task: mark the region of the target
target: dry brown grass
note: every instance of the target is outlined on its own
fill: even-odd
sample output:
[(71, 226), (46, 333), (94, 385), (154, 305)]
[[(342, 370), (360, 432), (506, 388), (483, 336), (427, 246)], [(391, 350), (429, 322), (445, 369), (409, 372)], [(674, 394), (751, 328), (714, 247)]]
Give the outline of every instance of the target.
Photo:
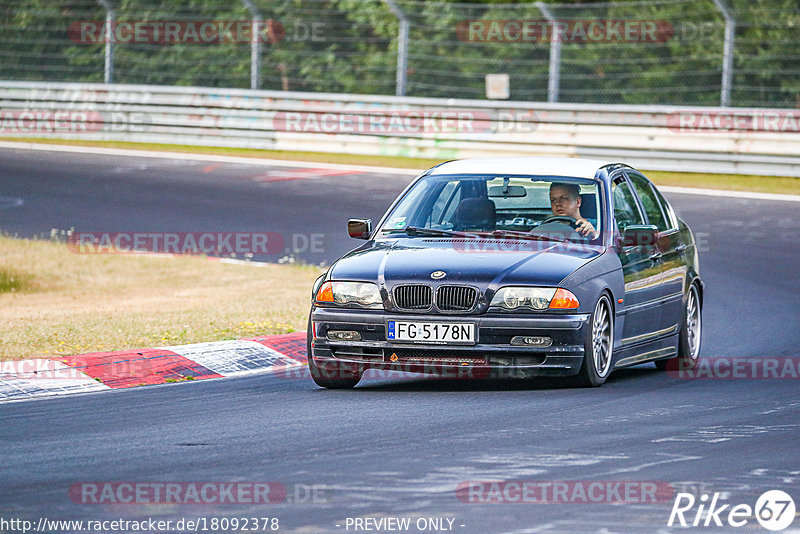
[(318, 267), (273, 264), (261, 266), (229, 264), (211, 261), (203, 257), (160, 257), (133, 255), (93, 255), (72, 253), (62, 244), (41, 240), (24, 240), (0, 236), (0, 359), (33, 358), (221, 340), (305, 330), (312, 282), (323, 270)]

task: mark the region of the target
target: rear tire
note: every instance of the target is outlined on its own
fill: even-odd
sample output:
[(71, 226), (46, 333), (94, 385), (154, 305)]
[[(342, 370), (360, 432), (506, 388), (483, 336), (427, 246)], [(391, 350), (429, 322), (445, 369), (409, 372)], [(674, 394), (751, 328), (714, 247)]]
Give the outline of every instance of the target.
[(307, 329), (307, 353), (308, 365), (311, 376), (314, 381), (318, 386), (329, 389), (351, 389), (355, 387), (361, 379), (362, 373), (360, 369), (353, 371), (349, 369), (344, 369), (341, 365), (337, 364), (334, 366), (323, 368), (318, 367), (314, 362), (312, 348), (312, 343), (313, 333), (311, 327), (310, 314)]
[(609, 296), (604, 293), (598, 300), (594, 310), (590, 317), (590, 327), (584, 345), (584, 358), (578, 374), (573, 380), (576, 385), (586, 387), (594, 387), (602, 385), (610, 374), (612, 366), (614, 322), (613, 310)]
[(659, 360), (654, 362), (657, 368), (662, 371), (666, 370), (691, 369), (698, 364), (701, 345), (702, 323), (702, 307), (699, 296), (698, 284), (692, 284), (688, 293), (679, 334), (678, 353), (676, 357), (664, 360)]

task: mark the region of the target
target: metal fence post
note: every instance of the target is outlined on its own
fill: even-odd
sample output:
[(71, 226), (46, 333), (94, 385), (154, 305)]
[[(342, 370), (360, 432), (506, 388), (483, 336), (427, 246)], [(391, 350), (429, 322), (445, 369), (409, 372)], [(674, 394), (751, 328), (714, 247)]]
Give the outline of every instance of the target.
[(557, 21), (547, 6), (541, 2), (536, 2), (536, 6), (551, 25), (550, 51), (549, 64), (548, 89), (548, 102), (558, 102), (560, 85), (560, 67), (561, 43), (558, 32), (556, 27)]
[(715, 5), (720, 11), (725, 19), (725, 28), (723, 60), (721, 88), (720, 105), (724, 107), (730, 106), (730, 99), (732, 83), (733, 67), (733, 58), (734, 44), (736, 21), (733, 14), (726, 4), (721, 0), (714, 0)]
[(408, 47), (409, 23), (408, 19), (402, 9), (398, 6), (394, 0), (383, 0), (392, 12), (399, 20), (398, 45), (396, 75), (396, 96), (405, 96), (406, 88), (406, 78)]
[(260, 89), (260, 60), (261, 50), (259, 32), (263, 24), (263, 18), (257, 8), (251, 0), (242, 0), (244, 4), (250, 12), (251, 16), (251, 66), (251, 84), (250, 82), (251, 89)]
[(105, 51), (104, 74), (104, 83), (113, 83), (114, 59), (114, 34), (115, 13), (113, 8), (108, 0), (98, 0), (98, 3), (106, 10), (105, 31)]

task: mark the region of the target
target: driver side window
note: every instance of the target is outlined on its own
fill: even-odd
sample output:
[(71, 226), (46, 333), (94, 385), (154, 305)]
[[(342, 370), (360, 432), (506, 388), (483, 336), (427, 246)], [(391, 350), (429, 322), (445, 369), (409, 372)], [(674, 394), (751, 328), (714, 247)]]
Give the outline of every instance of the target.
[(618, 179), (612, 185), (612, 193), (614, 213), (614, 218), (621, 233), (628, 225), (638, 225), (645, 224), (629, 185), (624, 179)]

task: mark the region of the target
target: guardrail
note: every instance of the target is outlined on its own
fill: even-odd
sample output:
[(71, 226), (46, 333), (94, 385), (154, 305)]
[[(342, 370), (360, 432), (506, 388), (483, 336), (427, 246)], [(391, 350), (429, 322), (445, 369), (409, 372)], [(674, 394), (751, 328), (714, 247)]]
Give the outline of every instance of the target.
[(443, 159), (489, 156), (538, 155), (576, 156), (621, 160), (643, 169), (790, 176), (800, 176), (800, 111), (759, 109), (540, 103), (266, 91), (187, 87), (0, 81), (0, 136), (123, 141), (377, 155), (397, 155)]

